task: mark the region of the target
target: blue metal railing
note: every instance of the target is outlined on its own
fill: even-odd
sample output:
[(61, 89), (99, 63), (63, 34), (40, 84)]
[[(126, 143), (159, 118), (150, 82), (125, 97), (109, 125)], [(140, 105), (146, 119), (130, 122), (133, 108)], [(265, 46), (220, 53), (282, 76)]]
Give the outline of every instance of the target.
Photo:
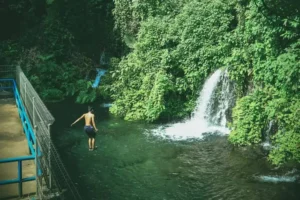
[[(36, 176), (29, 177), (23, 178), (22, 175), (22, 161), (29, 160), (35, 160), (36, 152), (34, 148), (34, 144), (36, 144), (36, 138), (29, 119), (25, 109), (15, 81), (14, 79), (0, 79), (0, 83), (1, 82), (8, 84), (3, 87), (1, 85), (0, 89), (12, 89), (16, 102), (17, 108), (18, 106), (18, 111), (22, 124), (23, 128), (31, 155), (30, 156), (26, 156), (11, 158), (0, 159), (0, 164), (3, 163), (18, 162), (18, 176), (16, 179), (8, 180), (0, 180), (0, 185), (5, 185), (9, 184), (18, 183), (19, 195), (20, 197), (23, 196), (23, 190), (22, 183), (24, 182), (36, 180)], [(40, 170), (38, 170), (38, 174), (42, 174)], [(40, 151), (37, 151), (39, 155), (40, 157)], [(38, 163), (35, 164), (39, 165)]]
[(19, 196), (21, 197), (23, 194), (23, 188), (22, 186), (23, 182), (32, 181), (36, 179), (36, 176), (29, 177), (23, 178), (22, 175), (22, 161), (29, 160), (34, 160), (35, 158), (36, 157), (32, 155), (30, 156), (26, 156), (13, 158), (1, 159), (0, 161), (0, 165), (1, 163), (18, 162), (18, 177), (15, 179), (10, 180), (6, 180), (0, 181), (0, 185), (4, 185), (18, 183), (18, 188)]

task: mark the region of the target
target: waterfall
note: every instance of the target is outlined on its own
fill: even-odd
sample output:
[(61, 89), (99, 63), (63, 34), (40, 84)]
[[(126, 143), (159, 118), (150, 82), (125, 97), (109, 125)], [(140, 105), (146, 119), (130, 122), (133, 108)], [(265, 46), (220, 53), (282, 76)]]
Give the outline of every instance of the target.
[(93, 88), (95, 88), (99, 86), (101, 78), (106, 72), (106, 70), (97, 68), (96, 71), (97, 69), (97, 73), (94, 83), (92, 85)]
[(209, 104), (211, 105), (210, 109), (211, 113), (210, 112), (211, 117), (210, 121), (212, 124), (219, 125), (222, 127), (225, 127), (227, 122), (227, 118), (229, 117), (227, 112), (232, 108), (235, 101), (235, 97), (233, 93), (234, 92), (233, 85), (230, 81), (229, 75), (228, 74), (226, 69), (222, 74), (220, 78), (219, 84), (221, 83), (220, 89), (221, 87), (221, 89), (220, 93), (215, 92), (214, 100), (213, 103), (215, 104)]
[(272, 119), (269, 123), (268, 128), (265, 133), (264, 136), (265, 134), (265, 140), (262, 144), (263, 148), (266, 150), (271, 150), (272, 147), (270, 137), (272, 130), (272, 129), (274, 125), (274, 121)]
[(203, 88), (200, 93), (199, 97), (197, 101), (197, 105), (195, 110), (193, 113), (193, 118), (200, 121), (205, 121), (207, 118), (207, 109), (210, 103), (212, 96), (213, 92), (215, 89), (220, 78), (222, 72), (221, 70), (217, 70), (206, 82), (203, 87)]
[(198, 139), (202, 139), (206, 133), (212, 133), (224, 135), (229, 134), (229, 130), (226, 126), (227, 121), (226, 114), (233, 101), (233, 91), (231, 87), (232, 85), (229, 80), (226, 70), (218, 69), (207, 79), (200, 92), (196, 107), (190, 119), (185, 120), (182, 122), (159, 127), (159, 128), (152, 131), (153, 134), (161, 137), (170, 139), (175, 140)]

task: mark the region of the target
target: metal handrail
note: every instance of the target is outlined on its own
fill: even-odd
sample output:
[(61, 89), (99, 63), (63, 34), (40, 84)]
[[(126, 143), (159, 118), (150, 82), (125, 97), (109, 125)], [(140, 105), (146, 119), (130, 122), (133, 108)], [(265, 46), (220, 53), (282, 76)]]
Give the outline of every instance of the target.
[(22, 175), (22, 161), (28, 160), (32, 160), (35, 159), (35, 156), (22, 156), (24, 157), (19, 157), (11, 158), (1, 159), (0, 161), (0, 165), (1, 163), (18, 162), (18, 178), (10, 180), (4, 180), (0, 181), (0, 185), (4, 185), (18, 183), (19, 198), (23, 196), (23, 186), (22, 188), (23, 182), (24, 182), (36, 180), (36, 176), (34, 176), (23, 178)]
[(18, 109), (19, 115), (21, 119), (22, 124), (27, 140), (29, 149), (32, 155), (28, 156), (24, 156), (11, 158), (0, 159), (0, 164), (12, 162), (18, 162), (18, 178), (10, 180), (4, 180), (0, 181), (0, 185), (4, 185), (18, 183), (18, 187), (19, 197), (23, 197), (23, 182), (31, 181), (36, 180), (36, 176), (34, 176), (23, 178), (22, 175), (22, 161), (29, 160), (35, 160), (36, 155), (34, 147), (34, 144), (36, 140), (35, 136), (25, 109), (24, 107), (14, 79), (0, 79), (0, 82), (12, 82), (12, 86), (7, 87), (7, 88), (11, 88), (13, 91), (16, 102)]

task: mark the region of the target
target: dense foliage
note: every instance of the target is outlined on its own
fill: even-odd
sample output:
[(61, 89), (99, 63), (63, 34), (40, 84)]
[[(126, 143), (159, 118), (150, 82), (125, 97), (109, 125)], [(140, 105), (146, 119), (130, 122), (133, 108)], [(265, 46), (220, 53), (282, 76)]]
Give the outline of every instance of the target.
[[(75, 96), (78, 102), (84, 103), (93, 101), (100, 97), (110, 97), (114, 102), (111, 112), (128, 120), (145, 120), (149, 122), (165, 119), (176, 119), (188, 116), (194, 108), (199, 91), (207, 77), (218, 68), (227, 67), (231, 78), (235, 84), (237, 101), (232, 113), (231, 132), (228, 140), (237, 145), (259, 144), (266, 139), (266, 132), (270, 123), (274, 126), (270, 136), (272, 147), (269, 157), (273, 164), (280, 164), (290, 160), (300, 162), (300, 116), (300, 62), (300, 2), (296, 0), (134, 0), (122, 0), (60, 1), (56, 0), (32, 1), (19, 0), (21, 1), (5, 1), (0, 6), (0, 19), (3, 26), (0, 37), (0, 64), (21, 64), (30, 79), (43, 98), (49, 100), (59, 100), (68, 96)], [(94, 76), (93, 69), (99, 67), (99, 57), (104, 50), (114, 56), (108, 66), (100, 66), (107, 68), (109, 73), (99, 87), (95, 89), (91, 88), (91, 80)], [(6, 18), (10, 19), (9, 25)]]
[[(139, 14), (148, 17), (141, 22), (139, 31), (136, 37), (136, 42), (132, 45), (133, 50), (123, 59), (113, 73), (115, 78), (112, 87), (113, 93), (112, 97), (116, 100), (111, 111), (130, 120), (137, 120), (144, 119), (151, 121), (161, 118), (173, 118), (186, 116), (194, 108), (200, 85), (204, 82), (206, 77), (214, 70), (222, 66), (228, 52), (228, 46), (224, 44), (225, 36), (230, 30), (233, 17), (230, 13), (230, 5), (220, 1), (217, 1), (211, 4), (206, 1), (192, 1), (185, 4), (178, 14), (174, 16), (161, 11), (160, 15), (153, 11), (153, 17), (149, 13)], [(179, 6), (176, 11), (181, 7), (180, 1), (175, 5)], [(152, 10), (157, 6), (154, 2)], [(132, 4), (132, 9), (137, 8)]]
[(229, 138), (233, 143), (241, 145), (255, 143), (259, 143), (266, 138), (264, 134), (268, 126), (271, 121), (275, 123), (276, 129), (271, 136), (271, 142), (273, 146), (269, 157), (274, 164), (279, 164), (291, 160), (300, 161), (300, 137), (299, 133), (300, 123), (297, 119), (300, 115), (300, 110), (296, 107), (300, 104), (299, 92), (300, 62), (299, 64), (300, 54), (300, 20), (299, 16), (300, 6), (298, 2), (290, 1), (288, 5), (283, 1), (276, 1), (276, 5), (282, 9), (269, 7), (274, 6), (267, 1), (253, 1), (245, 7), (239, 7), (239, 18), (245, 18), (236, 30), (238, 34), (236, 38), (238, 42), (229, 61), (232, 70), (231, 75), (239, 86), (240, 99), (233, 111), (233, 116), (232, 131)]
[(61, 100), (66, 97), (75, 95), (77, 102), (84, 103), (94, 101), (100, 92), (91, 88), (91, 82), (95, 75), (95, 67), (104, 67), (99, 65), (100, 55), (105, 51), (118, 55), (119, 53), (116, 47), (119, 38), (113, 30), (112, 10), (113, 6), (113, 2), (106, 0), (100, 0), (86, 1), (82, 0), (74, 1), (43, 0), (33, 1), (19, 0), (21, 1), (8, 1), (0, 2), (0, 19), (1, 23), (0, 44), (0, 64), (20, 65), (28, 76), (34, 86), (44, 100)]
[[(122, 34), (122, 40), (132, 49), (128, 55), (122, 58), (120, 63), (113, 72), (114, 80), (112, 88), (115, 103), (112, 112), (129, 120), (137, 120), (141, 119), (151, 121), (164, 118), (173, 118), (185, 116), (193, 110), (199, 89), (209, 74), (216, 69), (222, 67), (227, 67), (231, 77), (235, 82), (238, 99), (236, 106), (233, 110), (231, 128), (230, 141), (238, 145), (248, 145), (262, 142), (265, 138), (265, 133), (271, 120), (277, 128), (271, 135), (272, 149), (269, 157), (273, 163), (278, 164), (291, 160), (300, 161), (300, 145), (298, 117), (300, 68), (299, 64), (300, 2), (292, 0), (286, 1), (253, 0), (219, 1), (198, 0), (174, 1), (170, 2), (166, 1), (132, 1), (116, 0), (116, 6), (114, 12), (116, 23)], [(120, 8), (126, 3), (126, 9)]]

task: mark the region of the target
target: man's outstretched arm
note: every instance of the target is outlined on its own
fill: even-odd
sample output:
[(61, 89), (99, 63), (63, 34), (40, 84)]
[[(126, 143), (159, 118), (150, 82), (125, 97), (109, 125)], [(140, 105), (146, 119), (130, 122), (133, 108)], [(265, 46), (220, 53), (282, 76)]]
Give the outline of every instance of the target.
[(86, 115), (84, 114), (75, 121), (70, 125), (72, 126), (80, 120)]

